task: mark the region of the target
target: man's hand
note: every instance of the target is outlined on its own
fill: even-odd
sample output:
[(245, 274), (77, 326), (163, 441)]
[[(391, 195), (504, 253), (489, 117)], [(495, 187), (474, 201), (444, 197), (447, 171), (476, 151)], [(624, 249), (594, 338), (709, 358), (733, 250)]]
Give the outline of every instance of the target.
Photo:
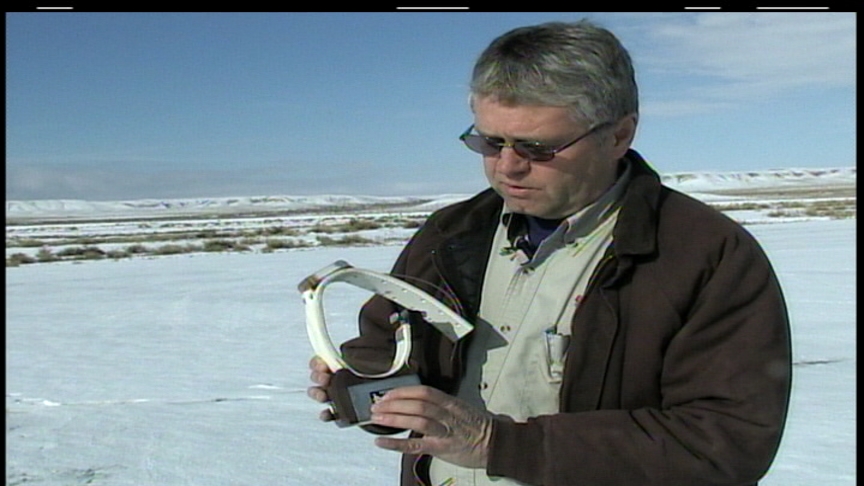
[(488, 450), (495, 416), (486, 411), (475, 408), (459, 399), (427, 386), (408, 386), (391, 390), (372, 406), (372, 421), (377, 424), (403, 429), (410, 429), (423, 434), (423, 437), (402, 439), (381, 437), (376, 439), (375, 444), (382, 448), (409, 454), (428, 454), (455, 465), (471, 468), (485, 468), (488, 460)]
[[(309, 367), (311, 371), (310, 376), (311, 381), (317, 385), (307, 388), (307, 395), (314, 400), (320, 403), (326, 403), (330, 400), (325, 389), (329, 385), (332, 375), (332, 373), (324, 361), (316, 356), (309, 361)], [(320, 420), (325, 421), (332, 421), (334, 418), (330, 410), (323, 410), (319, 415)]]

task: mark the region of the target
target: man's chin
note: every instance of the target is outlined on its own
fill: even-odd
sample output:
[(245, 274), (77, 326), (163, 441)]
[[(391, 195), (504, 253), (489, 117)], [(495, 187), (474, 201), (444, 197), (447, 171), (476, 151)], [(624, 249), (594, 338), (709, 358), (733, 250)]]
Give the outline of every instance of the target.
[(535, 202), (522, 199), (504, 198), (506, 207), (512, 212), (540, 218), (552, 218), (555, 216), (547, 216), (548, 212), (540, 205)]

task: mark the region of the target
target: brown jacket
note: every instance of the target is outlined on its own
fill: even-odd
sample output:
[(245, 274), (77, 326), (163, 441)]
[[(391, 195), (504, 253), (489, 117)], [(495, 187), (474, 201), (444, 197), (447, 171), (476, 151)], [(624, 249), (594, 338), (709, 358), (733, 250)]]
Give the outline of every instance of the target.
[[(791, 378), (791, 353), (787, 312), (775, 274), (758, 243), (740, 225), (702, 203), (666, 187), (635, 151), (627, 154), (635, 168), (614, 232), (614, 243), (597, 268), (572, 324), (572, 337), (560, 397), (560, 414), (535, 417), (523, 423), (501, 422), (494, 427), (487, 474), (513, 478), (531, 485), (604, 486), (641, 486), (754, 485), (765, 474), (777, 451), (787, 412)], [(489, 189), (471, 199), (435, 212), (404, 249), (391, 272), (458, 307), (469, 320), (476, 317), (486, 262), (503, 201)], [(471, 336), (455, 345), (415, 315), (412, 366), (427, 384), (453, 393), (462, 372), (461, 360)], [(392, 302), (375, 296), (363, 307), (360, 336), (342, 346), (349, 360), (370, 364), (387, 360), (394, 352), (389, 315), (394, 311)], [(403, 456), (402, 486), (427, 484), (428, 462), (422, 457)]]

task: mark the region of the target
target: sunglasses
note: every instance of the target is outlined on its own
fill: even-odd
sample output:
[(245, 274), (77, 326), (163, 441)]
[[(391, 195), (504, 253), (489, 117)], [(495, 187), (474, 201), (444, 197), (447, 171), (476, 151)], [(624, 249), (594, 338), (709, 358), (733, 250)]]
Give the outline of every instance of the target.
[(525, 141), (505, 142), (502, 138), (485, 136), (471, 133), (474, 128), (473, 124), (463, 133), (458, 138), (471, 150), (486, 156), (498, 156), (503, 148), (510, 147), (521, 157), (529, 160), (539, 162), (548, 161), (554, 158), (556, 154), (573, 145), (603, 128), (612, 125), (612, 122), (606, 122), (598, 125), (571, 141), (559, 146), (552, 146), (534, 141)]

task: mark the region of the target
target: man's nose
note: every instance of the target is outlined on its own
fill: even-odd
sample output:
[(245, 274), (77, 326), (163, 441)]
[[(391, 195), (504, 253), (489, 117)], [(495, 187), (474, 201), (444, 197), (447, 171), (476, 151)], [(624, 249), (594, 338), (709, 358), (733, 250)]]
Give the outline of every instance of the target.
[(508, 175), (512, 175), (526, 173), (530, 168), (530, 161), (526, 158), (520, 155), (511, 147), (503, 146), (496, 162), (496, 169), (500, 172)]

